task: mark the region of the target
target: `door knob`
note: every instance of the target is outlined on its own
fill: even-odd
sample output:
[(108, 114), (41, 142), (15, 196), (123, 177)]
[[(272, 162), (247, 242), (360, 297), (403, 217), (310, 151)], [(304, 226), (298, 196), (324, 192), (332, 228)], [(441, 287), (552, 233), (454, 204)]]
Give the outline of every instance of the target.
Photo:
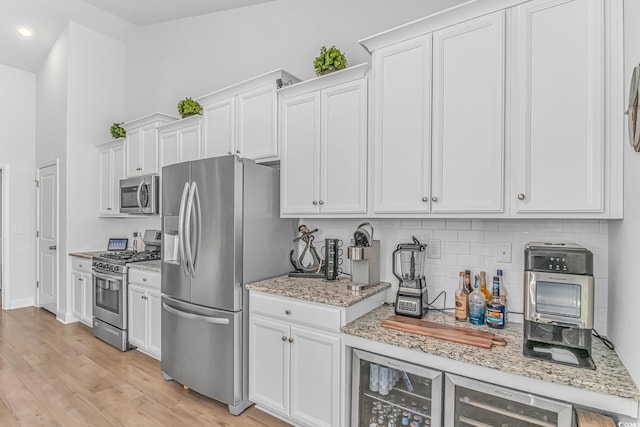
[(55, 245), (51, 245), (47, 248), (50, 250), (56, 250), (57, 248), (57, 246)]
[(520, 200), (524, 200), (525, 198), (525, 194), (521, 193), (519, 194), (518, 194), (517, 198)]

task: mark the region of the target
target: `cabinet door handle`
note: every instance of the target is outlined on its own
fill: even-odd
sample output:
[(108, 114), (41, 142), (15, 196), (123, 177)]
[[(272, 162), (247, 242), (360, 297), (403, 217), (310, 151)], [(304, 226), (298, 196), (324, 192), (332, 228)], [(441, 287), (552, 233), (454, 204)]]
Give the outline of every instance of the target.
[(518, 194), (517, 198), (520, 200), (524, 200), (525, 198), (525, 194), (521, 193), (519, 194)]
[(109, 211), (113, 209), (110, 207), (106, 209), (109, 210)]
[(290, 338), (288, 339), (289, 343), (293, 343), (294, 341), (294, 339), (292, 338)]
[(143, 282), (146, 282), (147, 280), (146, 276), (145, 278), (144, 276), (142, 279)]
[(232, 155), (233, 153), (230, 149), (228, 152), (228, 155)]
[(314, 205), (318, 205), (318, 202), (314, 200), (312, 203)]
[(47, 248), (50, 250), (56, 250), (57, 248), (57, 246), (55, 245), (51, 245)]
[(422, 197), (422, 202), (428, 202), (428, 197), (424, 196), (426, 197)]
[(140, 297), (145, 300), (149, 299), (148, 298), (147, 296), (143, 295)]
[(286, 341), (287, 339), (287, 337), (286, 336), (282, 336), (282, 341)]
[(286, 311), (285, 309), (285, 314), (288, 315), (292, 314), (291, 313), (291, 310), (287, 309)]
[(432, 197), (432, 202), (437, 202), (438, 200), (439, 199), (435, 196)]
[(324, 201), (323, 200), (319, 200), (319, 202), (317, 202), (321, 205), (324, 205)]
[(236, 150), (236, 153), (239, 154), (240, 154), (240, 150)]

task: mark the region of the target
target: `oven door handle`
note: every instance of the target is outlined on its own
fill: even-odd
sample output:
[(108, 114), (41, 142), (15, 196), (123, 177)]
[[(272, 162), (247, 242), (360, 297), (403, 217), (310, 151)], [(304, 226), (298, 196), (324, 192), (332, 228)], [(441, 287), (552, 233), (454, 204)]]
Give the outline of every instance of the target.
[(97, 281), (95, 281), (96, 286), (106, 290), (119, 291), (120, 287), (119, 283), (123, 281), (122, 277), (104, 274), (93, 271), (93, 274), (95, 278), (103, 280), (107, 282), (111, 282), (111, 284), (101, 284)]
[(179, 250), (180, 262), (182, 268), (185, 276), (189, 277), (189, 267), (188, 262), (185, 255), (185, 213), (186, 201), (189, 188), (189, 183), (185, 182), (181, 198), (179, 210), (178, 231)]
[(185, 319), (194, 320), (199, 320), (210, 323), (215, 324), (221, 324), (225, 325), (229, 324), (229, 319), (225, 318), (214, 317), (208, 316), (199, 315), (178, 310), (170, 306), (165, 302), (163, 302), (163, 308), (169, 312), (177, 316)]

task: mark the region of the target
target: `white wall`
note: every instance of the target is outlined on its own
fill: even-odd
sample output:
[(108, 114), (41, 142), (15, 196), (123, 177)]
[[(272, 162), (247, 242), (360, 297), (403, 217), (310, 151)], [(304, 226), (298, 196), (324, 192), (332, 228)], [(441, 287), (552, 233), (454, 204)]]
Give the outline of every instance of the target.
[(1, 179), (10, 185), (5, 200), (9, 202), (5, 209), (8, 234), (3, 236), (10, 265), (3, 266), (6, 270), (5, 297), (4, 308), (16, 308), (33, 304), (35, 292), (35, 188), (34, 184), (36, 99), (36, 79), (34, 74), (0, 65), (0, 92), (3, 100), (0, 104), (0, 127), (2, 131), (0, 138), (0, 166), (6, 168)]
[(310, 0), (281, 0), (204, 16), (143, 27), (134, 32), (127, 41), (126, 121), (156, 111), (177, 115), (177, 102), (187, 96), (196, 97), (277, 68), (282, 68), (304, 80), (314, 77), (313, 62), (322, 45), (335, 45), (345, 52), (350, 66), (369, 61), (371, 56), (358, 44), (358, 40), (390, 28), (464, 2), (464, 0), (404, 0), (400, 3), (389, 0), (326, 0), (321, 2)]
[[(609, 272), (609, 308), (608, 313), (609, 333), (617, 348), (617, 352), (627, 367), (636, 384), (640, 384), (640, 340), (637, 333), (640, 328), (640, 318), (638, 314), (638, 303), (640, 299), (640, 287), (638, 283), (638, 260), (640, 260), (640, 196), (640, 153), (636, 153), (628, 144), (628, 137), (625, 132), (625, 140), (617, 143), (624, 143), (624, 220), (612, 221), (610, 225), (609, 243), (610, 249)], [(625, 49), (624, 53), (625, 71), (625, 88), (628, 88), (633, 67), (640, 62), (640, 26), (640, 2), (627, 0), (624, 5)]]

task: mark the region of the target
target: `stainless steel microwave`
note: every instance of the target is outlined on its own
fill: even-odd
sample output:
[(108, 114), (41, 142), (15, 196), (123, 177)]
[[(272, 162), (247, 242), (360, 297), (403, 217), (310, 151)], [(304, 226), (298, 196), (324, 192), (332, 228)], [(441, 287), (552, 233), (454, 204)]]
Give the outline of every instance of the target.
[(120, 213), (139, 214), (159, 214), (159, 175), (153, 174), (130, 178), (120, 180)]

